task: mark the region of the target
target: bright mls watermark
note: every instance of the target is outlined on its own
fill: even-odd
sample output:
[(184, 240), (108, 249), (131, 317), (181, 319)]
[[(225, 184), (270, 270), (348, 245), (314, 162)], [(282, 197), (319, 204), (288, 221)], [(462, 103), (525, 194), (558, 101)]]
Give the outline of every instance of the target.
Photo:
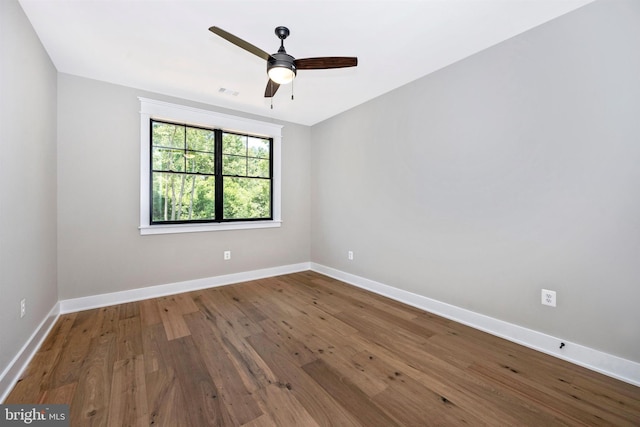
[(69, 416), (69, 405), (58, 404), (44, 405), (6, 404), (0, 404), (0, 427), (9, 426), (20, 426), (29, 425), (43, 427), (70, 427)]

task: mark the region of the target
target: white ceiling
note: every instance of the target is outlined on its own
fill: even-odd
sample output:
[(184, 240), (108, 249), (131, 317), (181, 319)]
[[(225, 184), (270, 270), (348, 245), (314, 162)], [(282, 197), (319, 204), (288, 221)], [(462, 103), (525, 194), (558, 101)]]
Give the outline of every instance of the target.
[[(312, 125), (588, 3), (594, 0), (376, 0), (325, 1), (163, 0), (19, 0), (25, 12), (59, 72), (91, 78), (296, 123)], [(273, 110), (263, 95), (267, 80), (265, 61), (207, 31), (214, 24), (270, 53), (275, 53), (280, 45), (273, 28), (282, 24), (292, 31), (285, 43), (287, 52), (297, 58), (324, 56), (358, 56), (359, 67), (334, 70), (301, 70), (293, 84), (295, 100), (291, 101), (291, 86), (282, 86), (273, 99)], [(220, 87), (239, 94), (220, 92)]]

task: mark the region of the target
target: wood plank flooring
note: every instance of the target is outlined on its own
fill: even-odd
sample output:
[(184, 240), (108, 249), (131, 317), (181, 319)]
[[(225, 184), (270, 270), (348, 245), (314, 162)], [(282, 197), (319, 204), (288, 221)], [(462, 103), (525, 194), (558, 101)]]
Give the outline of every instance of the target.
[(5, 403), (70, 403), (71, 426), (366, 426), (520, 426), (640, 426), (640, 388), (635, 387), (456, 323), (345, 284), (314, 272), (305, 272), (81, 312), (62, 315)]

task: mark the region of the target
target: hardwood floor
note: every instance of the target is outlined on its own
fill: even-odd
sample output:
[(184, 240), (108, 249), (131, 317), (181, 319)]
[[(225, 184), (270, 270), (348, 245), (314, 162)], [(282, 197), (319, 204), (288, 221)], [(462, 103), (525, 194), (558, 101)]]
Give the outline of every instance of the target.
[(497, 425), (501, 426), (608, 425), (640, 425), (640, 388), (613, 379), (312, 272), (306, 272), (70, 314), (62, 315), (5, 403), (70, 403), (71, 425), (244, 426), (362, 426)]

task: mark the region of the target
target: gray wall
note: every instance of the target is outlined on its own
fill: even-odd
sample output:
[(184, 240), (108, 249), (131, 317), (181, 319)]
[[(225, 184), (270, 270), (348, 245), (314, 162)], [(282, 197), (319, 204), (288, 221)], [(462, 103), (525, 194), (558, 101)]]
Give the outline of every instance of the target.
[[(312, 127), (311, 175), (312, 179), (312, 261), (626, 358), (640, 363), (640, 196), (640, 1), (598, 1)], [(557, 309), (540, 305), (541, 287), (557, 291)], [(354, 250), (354, 261), (347, 261), (347, 250)]]
[[(125, 87), (60, 73), (58, 77), (58, 279), (60, 300), (100, 294), (305, 262), (310, 260), (310, 206), (309, 185), (310, 127), (286, 123), (283, 129), (282, 146), (282, 228), (141, 236), (139, 232), (140, 154), (140, 96), (206, 109), (210, 107)], [(223, 250), (232, 250), (232, 260), (223, 262)], [(223, 113), (240, 114), (219, 109)]]
[[(16, 0), (1, 0), (0, 5), (0, 326), (0, 375), (57, 302), (56, 267), (56, 70)], [(27, 300), (27, 311), (24, 318), (20, 319), (20, 301), (23, 297)]]

